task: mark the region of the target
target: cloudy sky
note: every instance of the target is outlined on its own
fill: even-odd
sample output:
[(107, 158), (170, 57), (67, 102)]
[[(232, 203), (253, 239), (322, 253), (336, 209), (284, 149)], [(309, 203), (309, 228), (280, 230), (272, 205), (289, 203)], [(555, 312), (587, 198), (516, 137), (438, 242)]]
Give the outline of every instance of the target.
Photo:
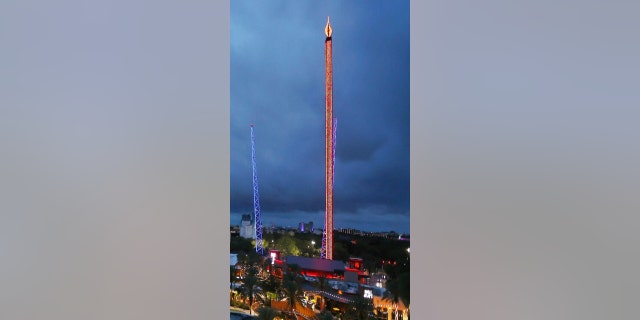
[(325, 110), (324, 63), (324, 28), (329, 15), (333, 29), (334, 93), (334, 116), (338, 118), (336, 148), (334, 225), (339, 228), (409, 232), (409, 132), (409, 48), (409, 1), (376, 3), (376, 11), (369, 6), (348, 2), (319, 3), (270, 1), (263, 3), (231, 2), (230, 44), (231, 62), (230, 126), (231, 224), (238, 224), (242, 213), (251, 213), (253, 209), (250, 124), (255, 123), (256, 152), (262, 219), (264, 225), (296, 225), (302, 221), (313, 221), (315, 226), (324, 226), (325, 195), (324, 166), (324, 114)]

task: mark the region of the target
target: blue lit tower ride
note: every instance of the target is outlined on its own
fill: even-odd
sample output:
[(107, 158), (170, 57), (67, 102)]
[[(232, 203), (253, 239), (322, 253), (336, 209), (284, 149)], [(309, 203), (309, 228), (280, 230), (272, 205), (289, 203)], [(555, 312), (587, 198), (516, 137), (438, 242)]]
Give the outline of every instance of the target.
[[(332, 157), (332, 176), (335, 176), (335, 149), (336, 145), (337, 125), (337, 118), (333, 118), (333, 129), (332, 138), (333, 142), (332, 146), (333, 150)], [(323, 259), (327, 259), (327, 232), (326, 227), (323, 233), (321, 252), (321, 258)], [(332, 190), (335, 184), (335, 179), (332, 178)]]
[(254, 125), (252, 124), (250, 125), (251, 131), (252, 160), (253, 180), (253, 192), (254, 214), (255, 230), (256, 252), (261, 255), (264, 255), (264, 249), (262, 241), (262, 225), (261, 220), (259, 199), (258, 184), (257, 172), (256, 165), (255, 146), (254, 129)]

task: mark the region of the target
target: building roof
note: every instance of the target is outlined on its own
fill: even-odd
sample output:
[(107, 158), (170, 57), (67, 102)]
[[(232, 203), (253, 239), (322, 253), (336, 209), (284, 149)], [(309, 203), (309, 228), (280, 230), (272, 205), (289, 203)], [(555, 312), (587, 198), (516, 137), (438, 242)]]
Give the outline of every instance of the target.
[(323, 259), (317, 258), (304, 257), (294, 256), (288, 256), (285, 258), (288, 265), (295, 264), (299, 266), (300, 268), (308, 270), (314, 270), (328, 272), (345, 271), (345, 266), (344, 262), (340, 261)]

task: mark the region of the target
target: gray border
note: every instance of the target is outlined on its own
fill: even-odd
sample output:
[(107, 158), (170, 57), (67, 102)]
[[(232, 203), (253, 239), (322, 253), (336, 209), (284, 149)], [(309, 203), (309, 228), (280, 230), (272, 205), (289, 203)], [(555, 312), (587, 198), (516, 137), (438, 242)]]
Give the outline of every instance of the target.
[[(225, 319), (228, 314), (229, 190), (229, 12), (229, 1), (64, 1), (0, 1), (0, 38), (1, 48), (0, 70), (13, 72), (0, 74), (0, 224), (0, 319), (52, 319), (158, 320)], [(125, 94), (104, 91), (100, 84), (104, 75), (86, 73), (65, 78), (64, 69), (78, 57), (84, 61), (74, 66), (102, 63), (92, 50), (109, 51), (113, 50), (126, 60), (118, 65), (126, 73), (129, 62), (131, 75), (143, 79), (147, 76), (136, 64), (153, 61), (160, 74), (174, 76), (185, 83), (177, 92), (207, 97), (199, 102), (148, 85), (125, 89), (140, 92), (151, 101), (176, 101), (177, 118), (167, 119), (168, 110), (159, 110), (133, 104), (126, 109), (120, 105), (115, 119), (105, 119), (117, 129), (118, 121), (127, 116), (140, 123), (141, 131), (129, 130), (126, 137), (114, 132), (116, 143), (101, 145), (98, 156), (82, 147), (109, 139), (93, 139), (97, 131), (86, 123), (100, 123), (100, 115), (110, 113), (98, 108), (102, 94)], [(134, 22), (133, 12), (146, 22), (137, 31), (141, 38), (133, 50), (142, 50), (139, 55), (126, 56), (129, 44), (119, 41), (117, 32), (129, 32), (99, 21), (99, 28), (85, 14), (114, 18), (125, 15)], [(185, 34), (180, 47), (157, 60), (158, 50), (172, 44), (162, 38), (172, 29)], [(45, 99), (31, 99), (59, 73), (60, 78), (59, 95), (50, 95)], [(66, 57), (62, 62), (45, 52), (25, 52), (32, 42)], [(76, 96), (74, 81), (83, 81), (96, 96)], [(62, 42), (83, 41), (92, 35), (97, 38), (83, 51), (77, 54), (76, 48), (85, 49), (81, 42), (72, 50)], [(79, 123), (84, 123), (73, 138), (57, 132)], [(106, 165), (92, 165), (86, 161), (105, 154), (112, 160)], [(8, 90), (18, 87), (26, 92), (7, 104)], [(191, 19), (184, 25), (168, 20), (174, 10), (180, 19)], [(116, 31), (90, 35), (80, 28)], [(84, 161), (82, 170), (73, 171), (74, 161)], [(129, 96), (117, 96), (113, 100), (129, 102)], [(194, 47), (208, 52), (187, 52)], [(98, 37), (109, 34), (103, 43)], [(16, 65), (30, 70), (15, 70)], [(33, 100), (47, 100), (36, 105)], [(195, 57), (198, 61), (182, 62)]]
[(219, 153), (215, 163), (216, 169), (220, 176), (216, 184), (216, 189), (211, 191), (211, 195), (215, 197), (216, 212), (220, 213), (218, 223), (215, 227), (213, 238), (215, 256), (215, 272), (213, 272), (216, 291), (212, 301), (215, 301), (216, 310), (220, 310), (225, 320), (229, 310), (229, 295), (228, 284), (230, 231), (229, 233), (230, 217), (230, 188), (230, 63), (230, 1), (217, 1), (215, 14), (217, 30), (215, 30), (216, 40), (222, 44), (216, 56), (212, 58), (220, 72), (216, 75), (215, 92), (218, 99), (212, 101), (217, 104), (216, 109), (219, 113), (215, 120), (219, 139), (215, 141), (215, 146), (224, 151)]
[[(528, 1), (515, 3), (508, 1), (411, 1), (411, 216), (412, 292), (411, 315), (417, 319), (639, 319), (640, 266), (637, 193), (640, 176), (637, 166), (639, 127), (637, 123), (640, 98), (637, 82), (639, 48), (634, 33), (640, 27), (634, 14), (639, 8), (635, 2), (598, 3), (579, 1)], [(501, 92), (464, 92), (486, 87), (482, 80), (457, 86), (462, 76), (456, 59), (471, 61), (476, 52), (500, 52), (506, 60), (517, 61), (522, 67), (517, 79), (529, 85), (520, 99), (527, 100), (532, 92), (543, 97), (547, 117), (534, 117), (526, 124), (554, 134), (549, 141), (536, 141), (536, 146), (515, 149), (533, 151), (530, 162), (509, 147), (515, 146), (490, 141), (482, 125), (456, 122), (451, 112), (463, 114), (477, 106), (458, 106), (456, 111), (442, 112), (444, 106), (435, 104), (437, 93), (432, 89), (448, 71), (457, 68), (457, 74), (446, 80), (448, 93), (439, 96), (440, 101), (456, 96), (474, 96), (479, 107), (500, 99)], [(454, 130), (467, 130), (467, 136), (458, 136), (457, 146), (446, 148), (443, 135), (427, 125), (443, 122)], [(554, 57), (546, 61), (544, 73), (547, 79), (563, 78), (566, 83), (527, 80), (539, 77), (537, 56)], [(535, 45), (524, 46), (533, 54), (526, 58), (501, 50), (530, 41)], [(459, 158), (474, 152), (456, 153), (452, 148), (471, 145), (486, 159)], [(439, 32), (455, 28), (458, 38), (444, 41)], [(514, 118), (497, 118), (494, 113), (491, 125), (509, 125)], [(537, 110), (524, 104), (513, 106), (523, 114), (535, 114)], [(526, 141), (526, 135), (514, 128), (510, 141)], [(492, 42), (473, 41), (475, 36), (496, 39)], [(502, 159), (501, 165), (487, 165), (488, 159)], [(499, 69), (508, 67), (496, 61), (493, 67)], [(563, 124), (548, 126), (549, 118)], [(469, 46), (454, 46), (465, 41), (472, 42)], [(471, 130), (482, 138), (468, 137)], [(516, 31), (511, 38), (503, 30)], [(453, 164), (442, 159), (457, 160)], [(474, 128), (460, 128), (467, 124)]]
[[(219, 49), (202, 64), (214, 74), (206, 87), (212, 97), (202, 115), (206, 123), (200, 132), (218, 153), (197, 163), (203, 173), (198, 186), (184, 179), (154, 195), (160, 205), (146, 211), (134, 211), (126, 218), (143, 222), (124, 232), (116, 226), (98, 225), (86, 215), (87, 209), (100, 209), (109, 199), (104, 197), (80, 210), (68, 201), (55, 202), (59, 207), (51, 209), (52, 197), (39, 191), (51, 191), (68, 199), (81, 190), (69, 189), (35, 175), (27, 179), (10, 153), (4, 154), (0, 163), (0, 197), (0, 253), (3, 259), (0, 265), (0, 319), (214, 319), (225, 318), (228, 306), (227, 268), (229, 208), (229, 2), (223, 1), (211, 6), (209, 29), (193, 30), (204, 41), (214, 42)], [(429, 47), (431, 36), (446, 24), (436, 18), (438, 8), (449, 1), (411, 2), (411, 160), (412, 312), (414, 319), (637, 319), (638, 268), (637, 231), (639, 207), (635, 195), (637, 189), (611, 190), (602, 198), (602, 187), (616, 188), (618, 181), (602, 172), (595, 186), (579, 185), (569, 191), (578, 202), (562, 202), (565, 215), (527, 215), (513, 216), (514, 212), (438, 212), (429, 191), (438, 190), (437, 183), (429, 179), (433, 166), (430, 162), (429, 136), (423, 129), (424, 121), (437, 122), (443, 119), (430, 119), (436, 106), (429, 104), (429, 82), (438, 81), (428, 72), (435, 63), (433, 51), (446, 49)], [(602, 20), (588, 20), (608, 27), (620, 27), (610, 43), (623, 49), (620, 39), (634, 39), (632, 32), (638, 29), (628, 14), (638, 10), (617, 4), (602, 8)], [(618, 71), (638, 70), (629, 52), (638, 53), (636, 42), (630, 41), (624, 53), (613, 52), (602, 60), (627, 60), (627, 69)], [(574, 18), (578, 10), (596, 16), (592, 8), (581, 2), (541, 11), (558, 14), (558, 10)], [(612, 153), (600, 159), (614, 166), (617, 158), (636, 156), (612, 147)], [(589, 105), (602, 121), (611, 120), (610, 109)], [(540, 177), (549, 187), (571, 176)], [(629, 106), (640, 105), (639, 96), (630, 90), (622, 92), (631, 100)], [(4, 176), (20, 176), (27, 187), (9, 184)], [(585, 89), (584, 96), (611, 99), (608, 93), (589, 91)], [(630, 146), (637, 146), (638, 128), (628, 132)], [(159, 161), (155, 164), (179, 173), (183, 168)], [(630, 177), (637, 177), (637, 167), (625, 162)], [(158, 143), (165, 148), (180, 147), (175, 140)], [(464, 197), (455, 200), (468, 207), (476, 204)], [(607, 81), (622, 81), (604, 72), (592, 77), (607, 76)], [(12, 137), (1, 136), (3, 142), (22, 143)], [(29, 112), (39, 113), (41, 107), (25, 105)], [(148, 182), (132, 179), (139, 186), (154, 187)], [(620, 90), (631, 89), (630, 83), (621, 83)], [(107, 238), (116, 235), (124, 239), (122, 243)], [(454, 3), (456, 10), (465, 10), (464, 4)], [(528, 194), (516, 191), (515, 195), (527, 198)], [(26, 200), (12, 207), (18, 197)], [(3, 67), (12, 61), (0, 60)], [(494, 246), (479, 246), (483, 241)], [(1, 41), (8, 34), (0, 33)]]

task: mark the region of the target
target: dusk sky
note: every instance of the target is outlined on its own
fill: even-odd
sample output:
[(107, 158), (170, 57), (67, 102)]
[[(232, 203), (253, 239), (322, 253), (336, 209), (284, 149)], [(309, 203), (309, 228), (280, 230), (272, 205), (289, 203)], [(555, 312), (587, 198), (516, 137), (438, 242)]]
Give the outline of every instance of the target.
[(325, 206), (324, 154), (325, 98), (324, 28), (329, 15), (333, 31), (334, 115), (337, 119), (337, 129), (334, 202), (334, 224), (336, 228), (355, 228), (363, 230), (409, 232), (410, 135), (409, 120), (409, 54), (410, 46), (409, 1), (377, 3), (375, 10), (370, 6), (349, 2), (314, 2), (272, 1), (264, 3), (250, 2), (231, 2), (230, 44), (231, 62), (230, 126), (231, 224), (239, 224), (241, 215), (253, 212), (250, 123), (254, 124), (261, 211), (263, 225), (297, 226), (299, 222), (313, 221), (315, 227), (323, 227)]

